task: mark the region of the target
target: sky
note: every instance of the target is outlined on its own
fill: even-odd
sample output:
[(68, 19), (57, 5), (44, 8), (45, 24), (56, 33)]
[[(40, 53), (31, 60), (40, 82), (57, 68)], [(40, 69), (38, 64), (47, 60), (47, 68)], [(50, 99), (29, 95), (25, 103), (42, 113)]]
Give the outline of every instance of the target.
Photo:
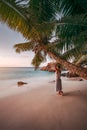
[[(15, 49), (13, 47), (15, 44), (20, 43), (26, 42), (26, 41), (22, 36), (21, 34), (17, 32), (12, 30), (5, 24), (0, 23), (0, 67), (30, 67), (32, 66), (31, 62), (33, 57), (34, 57), (34, 53), (32, 51), (22, 52), (20, 54), (15, 52)], [(51, 61), (48, 59), (47, 62), (44, 63), (40, 66), (44, 66), (45, 65), (49, 62)]]

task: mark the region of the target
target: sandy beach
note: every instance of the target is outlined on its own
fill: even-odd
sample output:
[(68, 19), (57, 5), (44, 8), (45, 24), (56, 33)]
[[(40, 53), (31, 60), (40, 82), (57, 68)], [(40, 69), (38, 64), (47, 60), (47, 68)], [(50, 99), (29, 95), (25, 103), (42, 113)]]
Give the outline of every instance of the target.
[[(60, 96), (56, 94), (55, 89), (55, 83), (50, 82), (46, 81), (42, 81), (40, 85), (42, 87), (37, 87), (34, 89), (29, 90), (28, 88), (24, 87), (13, 89), (13, 91), (11, 90), (10, 92), (14, 92), (11, 94), (9, 94), (0, 98), (0, 130), (86, 130), (87, 128), (87, 82), (86, 80), (82, 81), (74, 81), (66, 79), (64, 80), (62, 80), (63, 89), (64, 93), (64, 96)], [(22, 92), (17, 92), (17, 91), (21, 91)]]

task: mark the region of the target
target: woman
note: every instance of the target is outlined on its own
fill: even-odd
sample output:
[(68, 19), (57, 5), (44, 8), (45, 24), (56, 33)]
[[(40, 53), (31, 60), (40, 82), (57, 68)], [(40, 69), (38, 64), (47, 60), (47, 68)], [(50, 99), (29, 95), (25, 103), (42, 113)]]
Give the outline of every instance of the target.
[(55, 69), (56, 79), (56, 91), (57, 91), (59, 95), (63, 95), (62, 87), (61, 80), (61, 69), (59, 65), (55, 65)]

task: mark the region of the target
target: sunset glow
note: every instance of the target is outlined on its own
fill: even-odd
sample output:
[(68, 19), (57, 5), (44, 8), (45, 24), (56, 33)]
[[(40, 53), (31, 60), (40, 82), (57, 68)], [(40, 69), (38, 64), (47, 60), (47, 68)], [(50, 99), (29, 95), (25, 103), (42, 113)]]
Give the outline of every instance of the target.
[(21, 42), (25, 42), (25, 40), (22, 36), (22, 35), (14, 31), (13, 31), (10, 29), (4, 24), (0, 24), (0, 67), (27, 67), (32, 66), (31, 63), (31, 61), (34, 55), (34, 53), (30, 51), (31, 52), (23, 52), (19, 54), (15, 52), (15, 49), (13, 48), (14, 44), (21, 43)]

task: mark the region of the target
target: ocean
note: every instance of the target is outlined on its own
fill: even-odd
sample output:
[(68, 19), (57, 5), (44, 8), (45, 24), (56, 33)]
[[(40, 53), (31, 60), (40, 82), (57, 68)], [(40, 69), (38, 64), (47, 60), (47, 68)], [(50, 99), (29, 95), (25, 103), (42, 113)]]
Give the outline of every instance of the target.
[(36, 77), (37, 77), (40, 78), (38, 77), (48, 76), (54, 73), (46, 71), (42, 71), (39, 69), (36, 70), (32, 67), (0, 67), (0, 80), (8, 80), (15, 79), (28, 78), (33, 77), (31, 78)]
[[(29, 91), (33, 89), (38, 89), (40, 87), (44, 87), (46, 84), (47, 82), (49, 85), (49, 81), (53, 80), (53, 77), (55, 77), (53, 72), (43, 71), (39, 70), (41, 69), (34, 70), (34, 68), (32, 67), (0, 67), (0, 98), (6, 97), (12, 95), (17, 94), (18, 92), (18, 94), (22, 92)], [(19, 87), (17, 83), (18, 82), (20, 81), (25, 82), (28, 84), (23, 84), (25, 85)]]
[[(33, 89), (38, 89), (39, 87), (52, 86), (53, 83), (54, 85), (54, 92), (55, 90), (55, 82), (53, 82), (55, 79), (55, 74), (54, 72), (42, 71), (40, 69), (34, 70), (34, 68), (32, 67), (0, 67), (0, 98), (3, 98), (8, 96), (22, 93), (30, 91)], [(23, 84), (25, 85), (19, 87), (18, 84), (19, 81), (25, 82), (28, 84)]]
[(49, 81), (50, 79), (50, 77), (55, 74), (53, 72), (43, 71), (39, 70), (41, 69), (34, 70), (34, 67), (0, 67), (0, 83), (1, 85), (0, 86), (6, 87), (4, 86), (8, 87), (9, 86), (15, 86), (19, 80), (20, 81), (32, 83), (36, 83), (40, 81), (41, 81), (41, 79), (48, 77), (49, 77)]

